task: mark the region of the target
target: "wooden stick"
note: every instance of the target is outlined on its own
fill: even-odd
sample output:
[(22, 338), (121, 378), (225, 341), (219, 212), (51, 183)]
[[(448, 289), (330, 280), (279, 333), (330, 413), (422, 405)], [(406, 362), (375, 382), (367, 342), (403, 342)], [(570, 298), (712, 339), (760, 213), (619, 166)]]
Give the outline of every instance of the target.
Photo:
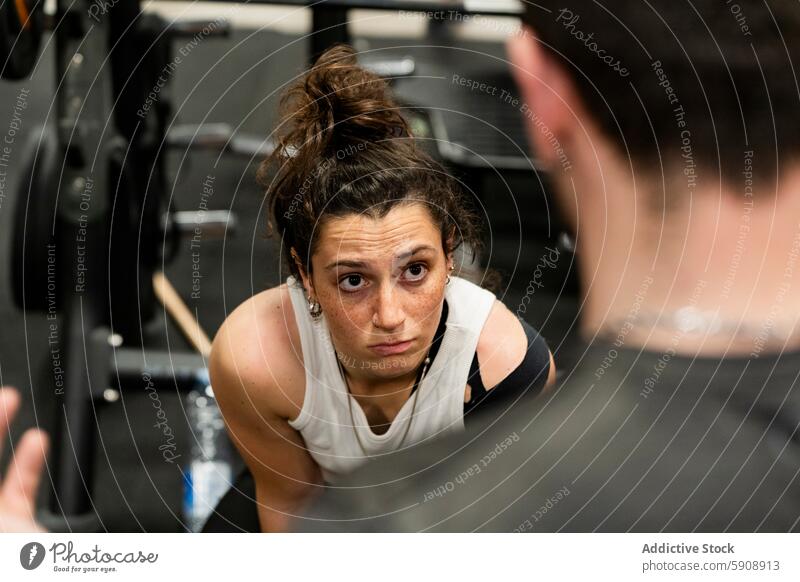
[(163, 272), (156, 272), (153, 276), (153, 282), (155, 294), (190, 343), (200, 354), (205, 360), (209, 357), (211, 349), (211, 341), (193, 314)]

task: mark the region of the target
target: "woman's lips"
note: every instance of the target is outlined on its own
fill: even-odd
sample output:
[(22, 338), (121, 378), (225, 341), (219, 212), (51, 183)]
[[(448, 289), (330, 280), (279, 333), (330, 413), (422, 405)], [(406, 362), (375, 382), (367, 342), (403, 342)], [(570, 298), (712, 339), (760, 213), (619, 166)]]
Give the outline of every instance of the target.
[(388, 356), (402, 353), (408, 350), (412, 346), (413, 340), (401, 342), (380, 344), (369, 346), (371, 350), (383, 356)]

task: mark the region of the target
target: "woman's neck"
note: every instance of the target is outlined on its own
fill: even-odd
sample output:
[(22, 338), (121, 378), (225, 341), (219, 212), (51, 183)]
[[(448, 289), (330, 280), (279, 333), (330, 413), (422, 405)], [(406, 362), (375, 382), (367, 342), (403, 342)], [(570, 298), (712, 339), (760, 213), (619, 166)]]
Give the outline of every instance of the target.
[(345, 369), (345, 376), (350, 392), (355, 396), (362, 396), (371, 398), (390, 399), (396, 398), (405, 400), (413, 386), (418, 374), (418, 367), (399, 376), (383, 377), (362, 374)]

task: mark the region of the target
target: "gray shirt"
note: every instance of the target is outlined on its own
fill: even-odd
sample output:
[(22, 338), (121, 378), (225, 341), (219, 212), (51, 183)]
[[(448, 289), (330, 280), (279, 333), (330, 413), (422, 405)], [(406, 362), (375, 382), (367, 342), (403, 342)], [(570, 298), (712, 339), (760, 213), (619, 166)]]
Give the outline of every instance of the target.
[(294, 531), (431, 531), (448, 532), (575, 531), (643, 531), (777, 532), (800, 531), (800, 352), (745, 358), (687, 358), (600, 345), (587, 348), (578, 366), (550, 394), (536, 398), (517, 397), (499, 402), (465, 433), (407, 450), (367, 465), (321, 495), (294, 526)]

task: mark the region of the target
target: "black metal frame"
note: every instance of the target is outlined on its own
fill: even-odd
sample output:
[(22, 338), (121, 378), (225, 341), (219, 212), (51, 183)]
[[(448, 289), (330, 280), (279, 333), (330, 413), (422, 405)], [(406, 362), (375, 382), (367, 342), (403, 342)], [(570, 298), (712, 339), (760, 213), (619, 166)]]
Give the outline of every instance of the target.
[[(58, 343), (65, 373), (64, 388), (56, 399), (58, 426), (53, 429), (53, 489), (48, 510), (71, 525), (67, 529), (92, 529), (91, 485), (94, 463), (95, 405), (107, 388), (137, 377), (144, 362), (123, 358), (128, 364), (111, 366), (115, 353), (109, 339), (121, 333), (127, 346), (142, 349), (141, 325), (156, 313), (151, 278), (161, 258), (158, 245), (163, 239), (161, 214), (166, 192), (164, 158), (165, 131), (171, 113), (168, 99), (158, 100), (144, 116), (136, 113), (171, 57), (171, 39), (161, 18), (141, 13), (139, 0), (116, 0), (95, 20), (90, 13), (91, 0), (57, 0), (57, 20), (67, 23), (56, 28), (56, 94), (58, 158), (63, 161), (57, 179), (58, 200), (53, 224), (48, 241), (58, 246)], [(299, 1), (266, 1), (262, 3), (307, 6), (313, 11), (312, 58), (335, 42), (348, 42), (347, 17), (351, 8), (421, 11), (444, 10), (471, 13), (462, 3), (357, 0)], [(164, 368), (163, 373), (150, 376), (182, 390), (174, 369)], [(30, 306), (41, 310), (39, 303), (29, 297)], [(131, 266), (136, 265), (136, 278), (130, 277)], [(38, 193), (28, 192), (29, 203)], [(188, 374), (185, 389), (192, 383)], [(25, 308), (26, 293), (20, 298)]]
[(328, 47), (337, 43), (349, 43), (348, 14), (350, 9), (368, 9), (394, 11), (423, 12), (435, 12), (442, 11), (462, 15), (509, 16), (518, 16), (522, 14), (522, 6), (517, 10), (509, 10), (501, 7), (493, 9), (483, 6), (479, 9), (474, 9), (464, 1), (451, 2), (396, 0), (250, 0), (249, 4), (262, 4), (296, 6), (309, 8), (312, 12), (312, 28), (310, 38), (310, 61), (312, 62)]
[(307, 7), (313, 10), (346, 9), (362, 9), (415, 11), (419, 12), (452, 11), (464, 14), (477, 14), (493, 16), (516, 16), (522, 14), (522, 6), (515, 10), (511, 10), (501, 7), (493, 9), (483, 6), (478, 9), (472, 8), (468, 2), (461, 1), (411, 0), (250, 0), (249, 3), (262, 4), (288, 5), (302, 7)]
[[(65, 529), (92, 529), (96, 524), (91, 499), (94, 466), (95, 406), (109, 387), (121, 383), (120, 368), (111, 365), (114, 357), (112, 338), (124, 337), (126, 347), (143, 349), (142, 327), (157, 313), (151, 278), (160, 260), (159, 244), (163, 239), (161, 214), (166, 192), (164, 158), (165, 127), (171, 111), (168, 101), (159, 99), (143, 117), (136, 114), (170, 56), (170, 39), (160, 18), (141, 14), (139, 0), (121, 0), (106, 7), (105, 14), (89, 13), (90, 1), (72, 3), (58, 0), (56, 16), (67, 24), (54, 30), (56, 46), (56, 102), (58, 155), (60, 163), (55, 208), (35, 208), (48, 196), (28, 191), (28, 212), (54, 212), (52, 239), (56, 243), (58, 270), (58, 316), (52, 319), (58, 331), (58, 347), (64, 372), (63, 388), (56, 391), (56, 426), (52, 428), (52, 490), (45, 522), (65, 521)], [(31, 262), (33, 249), (18, 260)]]

